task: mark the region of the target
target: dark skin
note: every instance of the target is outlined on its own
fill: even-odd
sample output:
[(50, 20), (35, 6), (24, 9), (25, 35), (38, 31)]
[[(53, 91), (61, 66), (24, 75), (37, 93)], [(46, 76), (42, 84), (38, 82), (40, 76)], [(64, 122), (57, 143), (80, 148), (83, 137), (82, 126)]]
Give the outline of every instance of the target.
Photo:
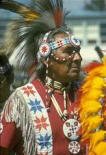
[[(71, 44), (66, 44), (68, 45), (65, 45), (57, 49), (54, 53), (55, 56), (58, 57), (63, 57), (64, 59), (64, 57), (69, 61), (63, 62), (59, 62), (55, 60), (52, 58), (49, 59), (48, 64), (48, 71), (49, 77), (50, 77), (54, 80), (58, 81), (64, 84), (65, 85), (69, 83), (71, 81), (78, 79), (80, 71), (81, 61), (82, 59), (79, 52), (75, 52), (73, 55), (73, 49)], [(67, 34), (62, 33), (60, 34), (56, 34), (55, 39), (57, 41), (62, 39), (68, 37)], [(71, 60), (68, 60), (69, 56), (71, 56)], [(46, 60), (44, 63), (47, 65), (47, 64)]]

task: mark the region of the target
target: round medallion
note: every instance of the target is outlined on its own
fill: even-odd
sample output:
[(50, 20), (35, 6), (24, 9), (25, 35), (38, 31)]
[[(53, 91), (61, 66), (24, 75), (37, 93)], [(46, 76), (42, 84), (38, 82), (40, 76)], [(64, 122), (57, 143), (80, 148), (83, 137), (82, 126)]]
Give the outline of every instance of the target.
[(78, 154), (80, 151), (80, 145), (77, 141), (73, 141), (71, 142), (70, 142), (68, 147), (69, 151), (73, 154)]
[(39, 49), (39, 52), (41, 56), (46, 57), (50, 54), (51, 49), (48, 43), (45, 43), (41, 44), (41, 45)]
[(0, 123), (0, 135), (2, 133), (3, 129), (3, 125), (4, 124)]
[(63, 126), (63, 130), (64, 134), (68, 139), (73, 140), (77, 140), (79, 136), (78, 135), (77, 133), (80, 127), (80, 123), (75, 119), (68, 119), (68, 120), (64, 122)]

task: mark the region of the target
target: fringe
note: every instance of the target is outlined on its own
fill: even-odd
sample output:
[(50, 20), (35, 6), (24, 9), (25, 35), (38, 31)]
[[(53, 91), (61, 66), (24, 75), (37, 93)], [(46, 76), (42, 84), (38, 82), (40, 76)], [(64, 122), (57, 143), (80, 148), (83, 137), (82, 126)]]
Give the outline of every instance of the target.
[(4, 109), (1, 115), (1, 119), (3, 116), (7, 122), (15, 122), (17, 128), (20, 127), (22, 132), (22, 136), (24, 141), (24, 153), (28, 155), (36, 155), (36, 148), (35, 133), (33, 124), (30, 114), (30, 112), (24, 99), (19, 90), (21, 88), (18, 88), (10, 97), (7, 101), (5, 105)]

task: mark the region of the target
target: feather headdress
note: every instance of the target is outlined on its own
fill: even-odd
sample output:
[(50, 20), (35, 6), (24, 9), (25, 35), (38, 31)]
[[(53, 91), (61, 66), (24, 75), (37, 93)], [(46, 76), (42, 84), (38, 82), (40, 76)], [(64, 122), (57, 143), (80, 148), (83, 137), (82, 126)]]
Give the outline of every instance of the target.
[(80, 90), (79, 106), (80, 112), (80, 119), (82, 126), (82, 141), (84, 144), (84, 145), (88, 144), (89, 146), (88, 155), (94, 155), (92, 154), (99, 155), (105, 155), (106, 153), (106, 57), (104, 57), (103, 62), (101, 65), (95, 67), (90, 70), (89, 71), (87, 78), (86, 77), (85, 82), (82, 86)]
[(18, 20), (15, 21), (8, 26), (7, 30), (5, 35), (6, 35), (4, 42), (5, 50), (6, 54), (8, 54), (10, 58), (10, 62), (13, 63), (11, 64), (17, 68), (22, 68), (20, 69), (26, 70), (34, 63), (35, 59), (38, 49), (38, 43), (39, 39), (41, 36), (42, 35), (49, 31), (59, 27), (64, 26), (65, 22), (65, 17), (66, 13), (63, 8), (63, 1), (61, 0), (35, 0), (34, 3), (33, 7), (28, 7), (22, 4), (12, 0), (2, 0), (0, 3), (0, 8), (3, 9), (9, 10), (18, 14), (23, 17)]

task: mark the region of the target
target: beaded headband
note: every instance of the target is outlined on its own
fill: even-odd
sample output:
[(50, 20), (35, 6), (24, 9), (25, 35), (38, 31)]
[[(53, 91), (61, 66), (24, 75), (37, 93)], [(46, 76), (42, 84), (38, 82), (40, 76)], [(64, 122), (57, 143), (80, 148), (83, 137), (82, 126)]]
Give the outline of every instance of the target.
[[(42, 57), (48, 57), (50, 53), (51, 53), (56, 49), (61, 47), (67, 44), (70, 44), (76, 48), (80, 46), (80, 41), (73, 36), (70, 37), (70, 36), (66, 38), (62, 39), (58, 41), (50, 42), (48, 44), (47, 40), (50, 33), (49, 31), (48, 33), (46, 33), (43, 39), (43, 43), (41, 44), (39, 48), (39, 52), (38, 52), (41, 58)], [(67, 33), (69, 34), (68, 31)]]

